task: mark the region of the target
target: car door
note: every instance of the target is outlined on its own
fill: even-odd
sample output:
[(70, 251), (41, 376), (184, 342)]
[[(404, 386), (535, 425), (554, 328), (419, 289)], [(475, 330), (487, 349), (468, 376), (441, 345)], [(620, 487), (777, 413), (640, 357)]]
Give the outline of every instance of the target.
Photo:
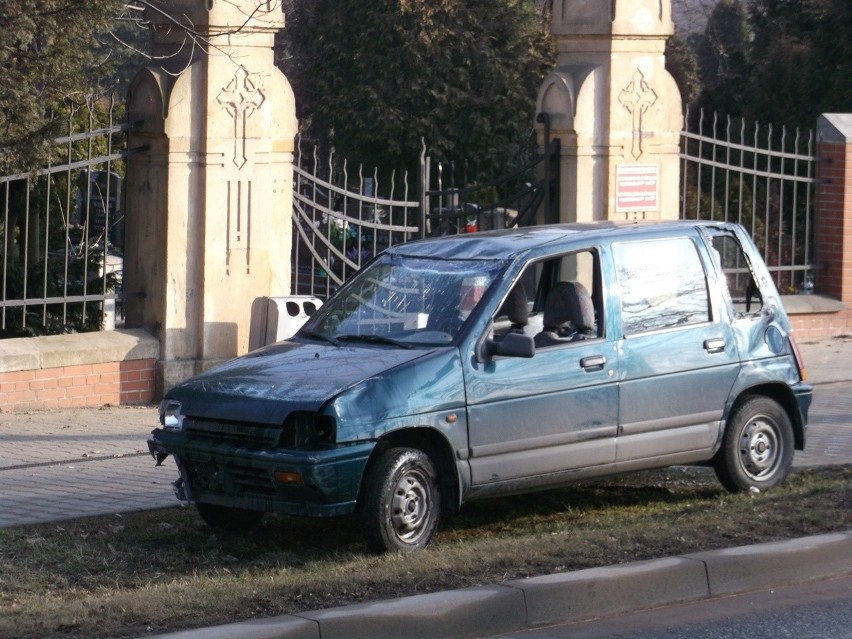
[(598, 251), (581, 251), (530, 266), (525, 274), (536, 273), (531, 291), (537, 291), (538, 303), (528, 321), (527, 332), (536, 333), (541, 325), (541, 307), (547, 291), (556, 280), (571, 278), (582, 280), (592, 295), (596, 316), (593, 334), (537, 349), (533, 358), (497, 357), (482, 360), (472, 357), (465, 371), (468, 410), (469, 460), (472, 487), (557, 482), (559, 475), (614, 462), (617, 429), (618, 391), (615, 372), (616, 346), (606, 335)]
[(620, 291), (621, 337), (618, 341), (620, 375), (618, 461), (649, 460), (682, 463), (709, 458), (718, 441), (724, 409), (739, 368), (738, 350), (730, 325), (725, 317), (708, 254), (699, 248), (704, 246), (698, 235), (681, 237), (617, 242), (611, 248)]

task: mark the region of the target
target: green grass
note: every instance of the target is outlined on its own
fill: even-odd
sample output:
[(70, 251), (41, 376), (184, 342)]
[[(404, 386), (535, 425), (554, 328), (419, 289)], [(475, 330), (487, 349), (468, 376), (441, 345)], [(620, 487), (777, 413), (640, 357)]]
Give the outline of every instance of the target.
[(217, 532), (203, 524), (193, 508), (176, 508), (0, 530), (0, 637), (32, 638), (71, 637), (129, 637), (454, 588), (494, 583), (511, 579), (711, 549), (852, 529), (851, 466), (797, 472), (779, 489), (755, 495), (729, 495), (721, 490), (710, 470), (677, 468), (638, 474), (533, 495), (474, 502), (444, 525), (427, 551), (406, 556), (373, 556), (366, 553), (355, 518), (323, 519), (268, 518), (260, 527), (244, 534)]

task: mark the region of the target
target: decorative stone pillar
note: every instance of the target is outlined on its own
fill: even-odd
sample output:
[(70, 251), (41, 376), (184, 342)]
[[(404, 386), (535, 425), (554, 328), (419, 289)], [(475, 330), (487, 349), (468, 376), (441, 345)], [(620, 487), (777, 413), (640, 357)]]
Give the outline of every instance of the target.
[(294, 137), (297, 131), (294, 96), (286, 77), (273, 65), (274, 34), (285, 25), (281, 3), (258, 0), (154, 0), (143, 12), (153, 32), (155, 64), (139, 72), (131, 85), (129, 100), (130, 147), (142, 149), (128, 160), (127, 218), (124, 281), (127, 327), (145, 327), (161, 340), (157, 391), (161, 391), (209, 367), (247, 351), (251, 302), (257, 297), (289, 294)]
[(679, 208), (679, 143), (682, 126), (682, 103), (678, 86), (665, 68), (664, 50), (667, 38), (672, 35), (671, 0), (554, 0), (551, 30), (557, 44), (557, 67), (544, 81), (538, 95), (537, 112), (549, 114), (551, 134), (561, 140), (560, 221), (588, 221), (610, 219), (677, 219)]

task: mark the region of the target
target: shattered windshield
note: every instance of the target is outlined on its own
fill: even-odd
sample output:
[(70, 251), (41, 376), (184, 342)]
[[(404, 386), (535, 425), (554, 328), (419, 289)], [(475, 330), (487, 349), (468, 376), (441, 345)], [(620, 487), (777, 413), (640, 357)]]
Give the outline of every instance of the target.
[(385, 254), (355, 276), (341, 291), (322, 306), (300, 332), (301, 336), (337, 344), (356, 342), (394, 345), (404, 347), (419, 345), (449, 344), (454, 340), (464, 321), (473, 311), (504, 266), (503, 262), (495, 260), (455, 260), (416, 258)]

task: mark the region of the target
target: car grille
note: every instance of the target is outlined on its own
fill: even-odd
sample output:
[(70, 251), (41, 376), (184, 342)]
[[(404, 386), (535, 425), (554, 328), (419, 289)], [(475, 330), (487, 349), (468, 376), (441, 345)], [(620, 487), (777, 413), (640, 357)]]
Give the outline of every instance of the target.
[(188, 472), (192, 488), (215, 493), (232, 495), (251, 494), (275, 494), (275, 487), (268, 472), (263, 469), (244, 466), (237, 466), (232, 463), (224, 465), (213, 460), (203, 461), (185, 457), (183, 460), (184, 466)]
[(274, 426), (238, 423), (192, 418), (187, 418), (184, 423), (187, 440), (222, 445), (229, 445), (254, 450), (272, 449), (279, 447), (283, 426)]
[(259, 469), (240, 467), (230, 467), (226, 470), (232, 480), (233, 489), (236, 494), (245, 493), (275, 494), (275, 489), (267, 472)]

